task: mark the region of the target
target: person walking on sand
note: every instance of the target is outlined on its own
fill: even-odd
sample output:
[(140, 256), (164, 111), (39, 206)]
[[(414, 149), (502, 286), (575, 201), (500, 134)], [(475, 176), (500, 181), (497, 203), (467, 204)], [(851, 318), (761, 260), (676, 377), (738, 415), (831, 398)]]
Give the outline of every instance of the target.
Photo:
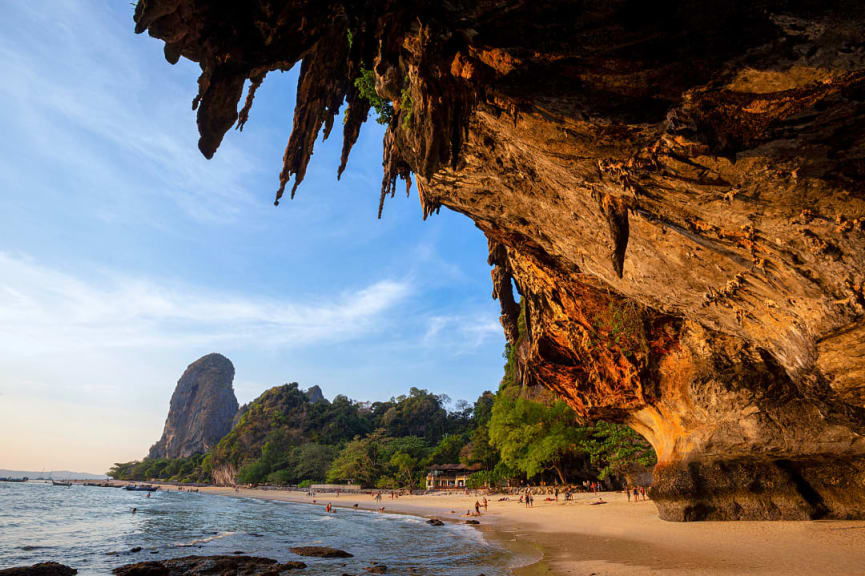
[(557, 486), (554, 491), (555, 499), (556, 502), (560, 501), (559, 500), (559, 490)]
[(526, 489), (525, 494), (525, 507), (528, 508), (530, 503), (530, 493), (528, 489)]
[(485, 496), (483, 498), (483, 505), (485, 512), (487, 511), (488, 507), (488, 502)]
[(642, 498), (643, 501), (646, 501), (646, 490), (644, 486), (640, 486), (640, 491)]
[(637, 487), (635, 486), (633, 489), (634, 502), (637, 502), (639, 498), (639, 492)]
[(480, 505), (479, 501), (476, 500), (475, 504), (474, 505), (476, 513), (476, 515), (480, 515)]

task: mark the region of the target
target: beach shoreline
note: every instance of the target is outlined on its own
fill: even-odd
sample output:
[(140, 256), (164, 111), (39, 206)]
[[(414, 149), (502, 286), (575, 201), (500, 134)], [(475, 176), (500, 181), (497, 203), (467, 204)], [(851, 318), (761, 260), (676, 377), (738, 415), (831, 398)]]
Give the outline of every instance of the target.
[[(500, 495), (488, 495), (488, 510), (482, 513), (475, 526), (489, 542), (510, 552), (512, 557), (510, 569), (518, 576), (594, 574), (616, 576), (655, 574), (675, 575), (754, 574), (773, 576), (820, 573), (846, 575), (862, 574), (865, 569), (865, 521), (713, 522), (677, 523), (660, 520), (652, 501), (629, 502), (623, 493), (606, 492), (599, 494), (607, 504), (591, 505), (598, 497), (579, 492), (571, 502), (546, 500), (537, 496), (533, 508), (527, 509), (512, 496), (510, 501), (499, 501)], [(313, 497), (302, 491), (244, 488), (198, 487), (199, 493), (249, 498), (349, 508), (377, 512), (382, 505), (385, 513), (404, 514), (465, 524), (467, 510), (483, 497), (461, 493), (440, 493), (406, 496), (393, 499), (384, 490), (381, 504), (368, 494), (348, 493), (320, 493)], [(179, 486), (160, 484), (160, 490), (176, 491)]]

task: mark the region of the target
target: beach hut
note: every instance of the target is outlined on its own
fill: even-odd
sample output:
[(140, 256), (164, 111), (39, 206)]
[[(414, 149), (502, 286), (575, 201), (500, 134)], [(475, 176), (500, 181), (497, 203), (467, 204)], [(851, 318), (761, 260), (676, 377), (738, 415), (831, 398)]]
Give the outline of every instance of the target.
[(441, 464), (430, 467), (426, 479), (426, 490), (433, 490), (463, 489), (467, 487), (468, 479), (470, 474), (480, 469), (480, 465), (467, 466), (460, 464)]

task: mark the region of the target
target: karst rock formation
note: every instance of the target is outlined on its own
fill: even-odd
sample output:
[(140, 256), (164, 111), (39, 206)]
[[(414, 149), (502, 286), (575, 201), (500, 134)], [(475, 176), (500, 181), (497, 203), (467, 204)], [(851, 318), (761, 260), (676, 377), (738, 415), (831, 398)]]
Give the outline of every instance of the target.
[(234, 417), (238, 410), (238, 404), (232, 385), (235, 373), (234, 367), (230, 360), (221, 354), (213, 353), (204, 356), (189, 365), (179, 380), (171, 398), (169, 412), (161, 439), (151, 447), (148, 458), (184, 458), (205, 452), (219, 442), (231, 429)]
[(243, 126), (265, 74), (301, 63), (294, 123), (285, 153), (277, 199), (302, 181), (318, 134), (328, 135), (339, 118), (345, 144), (341, 172), (371, 106), (356, 79), (371, 75), (386, 109), (381, 200), (395, 192), (397, 179), (414, 180), (425, 218), (443, 206), (469, 216), (488, 237), (494, 296), (500, 300), (506, 337), (515, 341), (518, 311), (513, 286), (526, 303), (527, 336), (519, 351), (522, 379), (554, 389), (585, 417), (625, 421), (651, 441), (659, 456), (652, 493), (662, 517), (669, 520), (865, 518), (865, 86), (865, 3), (859, 1), (733, 0), (341, 0), (259, 0), (248, 2), (201, 0), (138, 0), (135, 29), (163, 40), (168, 62), (185, 57), (201, 64), (196, 108), (202, 153), (211, 158), (228, 129)]

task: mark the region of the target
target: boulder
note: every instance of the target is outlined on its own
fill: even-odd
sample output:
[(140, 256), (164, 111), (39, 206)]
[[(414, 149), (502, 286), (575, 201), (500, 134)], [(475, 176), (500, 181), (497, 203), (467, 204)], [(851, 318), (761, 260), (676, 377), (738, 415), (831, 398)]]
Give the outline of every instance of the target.
[(0, 576), (72, 576), (77, 574), (77, 570), (68, 566), (55, 562), (47, 562), (26, 566), (15, 567), (4, 569), (0, 569)]
[(434, 526), (443, 526), (444, 524), (441, 520), (435, 519), (431, 519), (427, 521), (427, 524)]
[(349, 558), (354, 556), (346, 551), (324, 546), (302, 546), (300, 547), (294, 547), (290, 548), (290, 551), (295, 554), (302, 556), (325, 558)]

